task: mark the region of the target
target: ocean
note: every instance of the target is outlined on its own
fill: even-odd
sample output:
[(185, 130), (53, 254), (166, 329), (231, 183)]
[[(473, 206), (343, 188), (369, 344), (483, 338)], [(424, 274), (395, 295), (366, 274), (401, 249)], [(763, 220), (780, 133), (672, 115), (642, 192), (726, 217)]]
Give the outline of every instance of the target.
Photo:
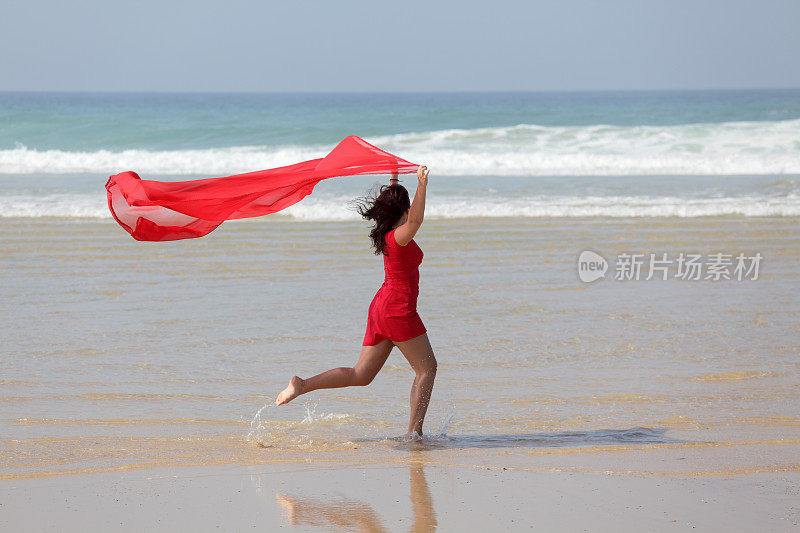
[[(279, 166), (323, 156), (343, 137), (354, 133), (387, 150), (432, 168), (430, 216), (444, 218), (501, 217), (666, 216), (800, 216), (800, 90), (764, 91), (600, 93), (357, 94), (0, 94), (0, 217), (108, 218), (99, 181), (124, 170), (134, 170), (146, 179), (180, 179), (221, 176)], [(314, 196), (280, 216), (318, 220), (353, 219), (346, 201), (364, 190), (366, 181), (345, 178), (323, 182)]]
[[(591, 473), (625, 476), (723, 476), (796, 471), (800, 440), (800, 279), (800, 90), (698, 92), (401, 94), (0, 94), (0, 482), (50, 492), (42, 480), (190, 468), (283, 468), (284, 464), (412, 467), (412, 483), (419, 483), (422, 468), (477, 468), (497, 471)], [(293, 374), (304, 377), (358, 360), (368, 306), (383, 277), (382, 261), (369, 251), (368, 225), (353, 212), (350, 200), (368, 191), (380, 177), (340, 177), (321, 182), (313, 194), (288, 210), (261, 218), (227, 222), (206, 238), (163, 243), (136, 243), (107, 213), (104, 185), (109, 175), (132, 169), (144, 178), (174, 180), (229, 175), (321, 157), (350, 133), (431, 170), (426, 219), (416, 239), (423, 250), (419, 308), (440, 365), (422, 443), (403, 444), (413, 372), (396, 349), (370, 387), (317, 391), (278, 409), (271, 404)], [(761, 258), (757, 271), (714, 276), (714, 256)], [(584, 281), (578, 260), (588, 250), (609, 263), (602, 279)], [(680, 277), (679, 257), (701, 255), (704, 269), (698, 278)], [(275, 497), (272, 477), (256, 477), (248, 490)], [(623, 258), (640, 254), (643, 275), (625, 275)], [(668, 258), (666, 276), (647, 277), (651, 260)], [(413, 194), (415, 177), (402, 178)]]

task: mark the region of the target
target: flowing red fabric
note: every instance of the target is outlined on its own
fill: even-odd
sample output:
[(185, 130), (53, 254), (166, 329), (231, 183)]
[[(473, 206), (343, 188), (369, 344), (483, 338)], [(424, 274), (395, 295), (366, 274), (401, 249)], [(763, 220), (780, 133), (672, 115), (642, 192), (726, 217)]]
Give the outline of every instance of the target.
[(134, 239), (144, 241), (163, 241), (203, 237), (227, 220), (261, 216), (279, 211), (296, 203), (312, 192), (317, 182), (330, 177), (396, 173), (401, 174), (416, 172), (418, 166), (372, 145), (357, 136), (347, 136), (327, 156), (287, 166), (225, 177), (175, 182), (143, 180), (135, 172), (127, 171), (110, 177), (106, 185), (109, 208), (114, 218)]

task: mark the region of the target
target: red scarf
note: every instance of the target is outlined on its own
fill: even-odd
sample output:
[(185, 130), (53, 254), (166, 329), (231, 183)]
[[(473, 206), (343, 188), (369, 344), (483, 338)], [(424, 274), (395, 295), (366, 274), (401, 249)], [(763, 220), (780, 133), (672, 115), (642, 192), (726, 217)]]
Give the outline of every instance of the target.
[(110, 177), (106, 185), (109, 209), (117, 222), (135, 239), (145, 241), (162, 241), (204, 237), (226, 220), (261, 216), (282, 210), (298, 202), (313, 191), (314, 186), (321, 180), (333, 177), (373, 174), (408, 173), (416, 172), (418, 166), (380, 149), (355, 136), (347, 136), (327, 156), (287, 166), (225, 177), (175, 182), (143, 180), (134, 172), (127, 171)]

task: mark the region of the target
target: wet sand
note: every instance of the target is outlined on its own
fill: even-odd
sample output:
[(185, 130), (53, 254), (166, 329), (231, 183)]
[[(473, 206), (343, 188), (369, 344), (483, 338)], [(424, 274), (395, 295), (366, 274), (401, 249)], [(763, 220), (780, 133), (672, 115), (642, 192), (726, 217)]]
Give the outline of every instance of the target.
[[(421, 530), (480, 527), (654, 531), (675, 529), (784, 531), (797, 526), (800, 443), (800, 303), (797, 299), (800, 219), (723, 217), (678, 219), (557, 219), (429, 220), (418, 239), (423, 251), (420, 309), (439, 361), (439, 373), (426, 426), (430, 439), (414, 446), (397, 441), (407, 421), (411, 369), (396, 352), (370, 387), (320, 392), (279, 409), (268, 406), (293, 373), (305, 375), (356, 361), (367, 307), (382, 275), (380, 260), (369, 254), (363, 225), (353, 222), (312, 223), (275, 219), (229, 224), (199, 242), (147, 244), (133, 242), (110, 222), (4, 219), (0, 231), (3, 354), (0, 366), (0, 528), (60, 530), (101, 529), (229, 529), (296, 524), (298, 530)], [(760, 252), (765, 258), (758, 281), (578, 281), (576, 256), (588, 247), (610, 257), (622, 252)]]
[(178, 530), (276, 530), (280, 528), (301, 531), (478, 531), (483, 530), (610, 531), (791, 531), (800, 525), (797, 497), (800, 490), (799, 472), (698, 476), (653, 474), (649, 475), (535, 471), (432, 464), (415, 453), (396, 463), (320, 465), (296, 463), (252, 466), (198, 467), (74, 476), (36, 480), (18, 480), (4, 486), (0, 528), (7, 530), (83, 531), (87, 528), (135, 531)]

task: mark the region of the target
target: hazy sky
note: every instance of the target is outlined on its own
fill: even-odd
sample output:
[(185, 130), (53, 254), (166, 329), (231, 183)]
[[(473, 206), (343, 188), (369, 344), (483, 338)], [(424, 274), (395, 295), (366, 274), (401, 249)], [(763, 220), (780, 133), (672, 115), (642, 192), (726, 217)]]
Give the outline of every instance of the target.
[(575, 90), (800, 87), (800, 0), (596, 0), (451, 2), (423, 1), (274, 1), (246, 2), (214, 0), (172, 1), (70, 1), (4, 0), (0, 16), (0, 90), (309, 91)]

